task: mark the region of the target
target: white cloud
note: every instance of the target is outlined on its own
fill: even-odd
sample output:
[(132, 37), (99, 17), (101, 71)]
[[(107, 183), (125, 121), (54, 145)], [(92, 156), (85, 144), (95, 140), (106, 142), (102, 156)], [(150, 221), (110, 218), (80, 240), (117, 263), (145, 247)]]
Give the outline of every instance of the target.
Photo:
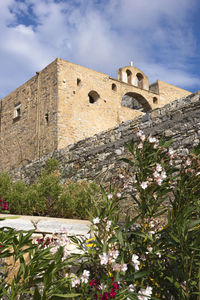
[(158, 78), (189, 89), (198, 85), (198, 78), (189, 74), (192, 70), (189, 61), (199, 56), (196, 45), (197, 39), (194, 35), (191, 25), (191, 15), (197, 4), (197, 0), (156, 0), (152, 1), (146, 0), (100, 0), (65, 0), (61, 1), (47, 0), (26, 0), (20, 1), (12, 0), (0, 1), (0, 61), (1, 65), (0, 74), (0, 97), (6, 94), (47, 64), (57, 57), (66, 59), (114, 76), (117, 68), (127, 64), (131, 60), (149, 76), (151, 81)]

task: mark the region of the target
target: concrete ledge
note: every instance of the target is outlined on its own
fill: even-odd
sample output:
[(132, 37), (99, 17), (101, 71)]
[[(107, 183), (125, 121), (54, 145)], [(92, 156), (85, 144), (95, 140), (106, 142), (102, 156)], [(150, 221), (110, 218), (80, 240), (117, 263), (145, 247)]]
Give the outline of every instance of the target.
[(35, 230), (35, 233), (45, 233), (49, 234), (65, 232), (69, 235), (81, 235), (86, 236), (90, 230), (91, 222), (86, 220), (68, 219), (56, 218), (37, 216), (28, 216), (18, 215), (4, 214), (0, 214), (0, 219), (4, 219), (0, 223), (0, 228), (5, 227), (9, 227), (18, 230), (22, 230), (26, 231), (31, 230)]

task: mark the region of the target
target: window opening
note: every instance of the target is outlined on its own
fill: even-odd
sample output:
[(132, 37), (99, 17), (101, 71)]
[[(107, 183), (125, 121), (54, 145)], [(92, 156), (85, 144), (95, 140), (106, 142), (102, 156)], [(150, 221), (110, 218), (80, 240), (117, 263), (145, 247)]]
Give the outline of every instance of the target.
[(89, 99), (89, 103), (93, 104), (94, 103), (100, 98), (99, 94), (95, 91), (90, 91), (88, 94)]
[(47, 113), (46, 112), (45, 117), (46, 123), (50, 122), (49, 121), (49, 114)]
[(80, 86), (81, 84), (81, 79), (77, 78), (77, 86)]
[(116, 84), (113, 83), (112, 85), (112, 89), (113, 91), (117, 91), (117, 87)]
[(132, 84), (132, 72), (130, 70), (126, 70), (127, 78), (127, 80), (128, 84)]
[(21, 103), (16, 105), (15, 104), (14, 111), (14, 119), (21, 117)]
[(153, 103), (157, 103), (158, 101), (157, 97), (154, 97), (153, 99)]
[(136, 75), (137, 79), (137, 86), (142, 89), (143, 89), (143, 80), (144, 78), (142, 74), (139, 73)]

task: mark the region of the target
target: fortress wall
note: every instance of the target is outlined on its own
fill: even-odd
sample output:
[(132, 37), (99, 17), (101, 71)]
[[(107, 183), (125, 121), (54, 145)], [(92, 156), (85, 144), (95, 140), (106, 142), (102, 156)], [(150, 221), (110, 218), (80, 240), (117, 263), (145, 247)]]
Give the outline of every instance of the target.
[(128, 155), (123, 145), (131, 140), (136, 140), (136, 133), (139, 128), (147, 134), (158, 137), (165, 137), (165, 139), (173, 139), (173, 148), (179, 153), (183, 155), (187, 154), (189, 149), (198, 144), (200, 140), (200, 92), (175, 101), (161, 108), (155, 110), (151, 113), (137, 118), (112, 129), (101, 133), (60, 150), (58, 150), (51, 154), (41, 159), (19, 169), (12, 170), (13, 179), (23, 179), (28, 182), (33, 180), (40, 171), (42, 166), (44, 166), (47, 159), (53, 157), (58, 159), (63, 180), (72, 180), (76, 181), (82, 179), (92, 180), (114, 183), (120, 173), (123, 171), (124, 165), (119, 159)]
[(167, 83), (160, 80), (157, 81), (157, 82), (159, 94), (160, 94), (160, 106), (162, 106), (171, 102), (182, 97), (184, 97), (192, 94), (191, 93), (191, 92)]
[[(28, 81), (0, 101), (1, 105), (0, 144), (0, 168), (2, 171), (9, 170), (9, 168), (27, 164), (27, 163), (55, 150), (57, 146), (57, 128), (56, 124), (57, 98), (57, 67), (56, 60)], [(48, 123), (46, 119), (48, 115)]]

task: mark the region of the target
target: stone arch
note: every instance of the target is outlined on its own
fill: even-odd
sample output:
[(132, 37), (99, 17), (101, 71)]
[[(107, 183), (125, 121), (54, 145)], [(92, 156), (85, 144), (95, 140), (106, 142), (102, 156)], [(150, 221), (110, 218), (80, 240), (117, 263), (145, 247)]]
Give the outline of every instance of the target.
[(89, 92), (88, 95), (89, 99), (89, 103), (93, 104), (94, 103), (100, 98), (100, 95), (95, 91), (93, 90)]
[(146, 99), (141, 95), (137, 93), (133, 92), (127, 92), (122, 98), (121, 105), (132, 109), (141, 111), (142, 112), (148, 112), (152, 110), (151, 106), (150, 105)]
[(128, 69), (126, 70), (127, 78), (127, 82), (128, 84), (132, 84), (132, 72)]
[(137, 73), (136, 75), (137, 79), (137, 86), (142, 89), (143, 89), (143, 81), (144, 77), (141, 73)]

